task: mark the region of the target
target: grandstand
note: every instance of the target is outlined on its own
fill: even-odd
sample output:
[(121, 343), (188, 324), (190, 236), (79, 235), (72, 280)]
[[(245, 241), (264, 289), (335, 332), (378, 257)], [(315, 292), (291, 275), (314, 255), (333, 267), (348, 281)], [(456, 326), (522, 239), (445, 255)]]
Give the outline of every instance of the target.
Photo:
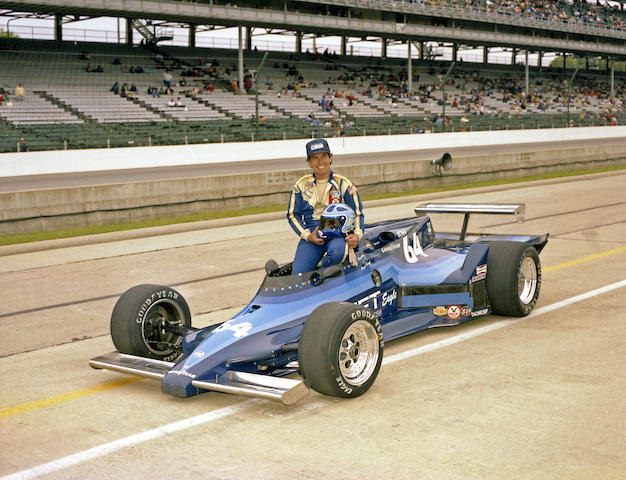
[[(385, 58), (383, 40), (380, 57), (348, 55), (343, 42), (341, 54), (269, 51), (256, 86), (246, 92), (237, 88), (243, 78), (255, 76), (264, 54), (247, 44), (240, 68), (238, 50), (192, 47), (163, 46), (137, 23), (127, 23), (146, 36), (141, 43), (107, 43), (9, 38), (0, 38), (0, 86), (4, 101), (0, 105), (0, 151), (15, 151), (23, 137), (31, 150), (242, 141), (320, 136), (388, 134), (486, 129), (545, 128), (563, 126), (623, 124), (626, 119), (626, 75), (622, 72), (586, 69), (574, 70), (541, 66), (499, 65), (485, 63), (453, 62), (425, 57), (424, 38), (419, 38), (418, 58)], [(437, 7), (479, 33), (493, 22), (508, 26), (512, 34), (523, 27), (505, 19), (513, 12), (537, 33), (549, 28), (553, 35), (562, 28), (566, 36), (577, 34), (578, 45), (591, 39), (610, 50), (623, 51), (624, 10), (577, 2), (528, 2), (513, 10), (511, 1), (470, 2), (456, 1), (384, 2), (356, 1), (338, 2), (262, 2), (266, 8), (258, 8), (255, 1), (228, 2), (241, 5), (240, 11), (257, 10), (257, 24), (263, 25), (265, 12), (292, 4), (294, 17), (305, 15), (367, 20), (379, 5), (400, 12), (405, 28), (436, 20), (432, 10)], [(219, 17), (227, 2), (210, 1), (205, 7)], [(14, 94), (16, 84), (23, 83), (28, 94), (21, 100)], [(164, 71), (172, 74), (172, 91), (165, 92)], [(35, 9), (38, 2), (8, 2)], [(117, 82), (121, 92), (114, 94), (110, 88)], [(59, 6), (57, 21), (68, 10)], [(481, 23), (471, 16), (481, 12)]]

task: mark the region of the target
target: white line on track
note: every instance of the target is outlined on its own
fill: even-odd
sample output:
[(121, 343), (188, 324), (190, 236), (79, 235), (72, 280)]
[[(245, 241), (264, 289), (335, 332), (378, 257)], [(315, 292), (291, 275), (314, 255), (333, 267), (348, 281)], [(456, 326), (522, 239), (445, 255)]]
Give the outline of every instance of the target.
[[(255, 403), (264, 402), (259, 399), (252, 399), (227, 407), (175, 422), (150, 430), (101, 445), (28, 469), (17, 472), (0, 478), (0, 480), (25, 480), (56, 472), (77, 464), (101, 457), (121, 449), (134, 446), (176, 432), (215, 421), (244, 411)], [(525, 317), (502, 320), (492, 324), (436, 342), (390, 356), (383, 360), (383, 365), (387, 365), (419, 355), (481, 335), (567, 306), (626, 286), (626, 279), (534, 310), (530, 315)], [(327, 402), (318, 401), (314, 402), (315, 408), (324, 406)], [(305, 407), (306, 411), (313, 410)]]

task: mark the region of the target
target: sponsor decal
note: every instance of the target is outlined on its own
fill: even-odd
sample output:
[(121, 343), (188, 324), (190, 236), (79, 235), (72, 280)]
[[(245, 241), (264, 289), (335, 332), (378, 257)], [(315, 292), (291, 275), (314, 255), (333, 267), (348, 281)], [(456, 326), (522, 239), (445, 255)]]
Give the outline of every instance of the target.
[(315, 151), (316, 150), (324, 147), (323, 143), (319, 142), (321, 143), (315, 143), (309, 146), (311, 152)]
[(383, 307), (389, 304), (390, 304), (394, 303), (392, 302), (397, 299), (397, 288), (396, 290), (395, 288), (388, 292), (385, 292), (382, 297), (382, 305)]
[(474, 317), (485, 315), (489, 312), (489, 309), (487, 308), (482, 308), (484, 309), (476, 310), (471, 312), (471, 316)]
[(400, 243), (396, 242), (397, 243), (392, 243), (381, 248), (382, 253), (386, 253), (394, 250), (400, 248)]
[(448, 310), (447, 307), (443, 306), (438, 306), (433, 309), (433, 313), (438, 316), (443, 316), (448, 314)]
[(461, 310), (460, 306), (454, 305), (452, 305), (448, 307), (447, 312), (447, 316), (448, 318), (453, 320), (458, 319), (461, 315)]
[(487, 266), (485, 263), (484, 265), (480, 265), (476, 267), (476, 271), (477, 275), (484, 274), (488, 273), (487, 272)]
[(357, 188), (353, 185), (349, 187), (347, 191), (348, 191), (348, 193), (352, 195), (353, 194), (357, 192)]
[(329, 192), (329, 203), (332, 204), (341, 203), (340, 200), (341, 194), (340, 196), (340, 191), (338, 190), (334, 187), (333, 186)]
[(486, 278), (486, 273), (481, 273), (481, 274), (474, 276), (471, 279), (471, 283), (473, 283), (477, 282)]
[(471, 314), (472, 310), (472, 308), (466, 306), (461, 309), (461, 316), (468, 316)]
[(408, 263), (417, 263), (420, 255), (426, 258), (428, 255), (424, 253), (420, 243), (416, 232), (414, 232), (411, 239), (411, 243), (409, 243), (409, 237), (404, 235), (403, 240), (403, 244), (404, 254), (405, 258)]
[(203, 358), (205, 355), (206, 354), (202, 351), (198, 351), (193, 353), (193, 357), (198, 358)]

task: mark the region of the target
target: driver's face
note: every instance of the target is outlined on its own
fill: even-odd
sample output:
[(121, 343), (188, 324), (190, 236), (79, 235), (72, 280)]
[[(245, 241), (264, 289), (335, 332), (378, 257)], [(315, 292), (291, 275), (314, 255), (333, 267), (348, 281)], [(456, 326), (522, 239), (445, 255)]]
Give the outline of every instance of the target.
[(308, 162), (312, 169), (317, 179), (325, 179), (329, 178), (330, 174), (330, 166), (332, 162), (332, 158), (331, 155), (325, 152), (318, 153), (314, 153), (309, 157)]

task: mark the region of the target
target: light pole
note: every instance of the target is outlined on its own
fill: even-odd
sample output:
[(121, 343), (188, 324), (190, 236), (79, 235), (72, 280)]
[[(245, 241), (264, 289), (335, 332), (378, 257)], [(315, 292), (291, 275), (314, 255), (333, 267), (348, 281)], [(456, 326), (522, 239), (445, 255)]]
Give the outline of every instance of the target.
[(567, 86), (567, 126), (569, 129), (570, 123), (570, 105), (571, 87), (574, 79), (577, 74), (579, 69), (577, 68), (569, 80)]
[(259, 110), (258, 101), (259, 84), (260, 76), (262, 69), (267, 57), (269, 52), (266, 51), (262, 59), (258, 69), (254, 76), (255, 86), (255, 112), (256, 126), (259, 127)]
[(446, 100), (445, 87), (447, 79), (454, 67), (456, 62), (453, 61), (444, 77), (442, 81), (442, 127), (445, 132), (445, 110)]

